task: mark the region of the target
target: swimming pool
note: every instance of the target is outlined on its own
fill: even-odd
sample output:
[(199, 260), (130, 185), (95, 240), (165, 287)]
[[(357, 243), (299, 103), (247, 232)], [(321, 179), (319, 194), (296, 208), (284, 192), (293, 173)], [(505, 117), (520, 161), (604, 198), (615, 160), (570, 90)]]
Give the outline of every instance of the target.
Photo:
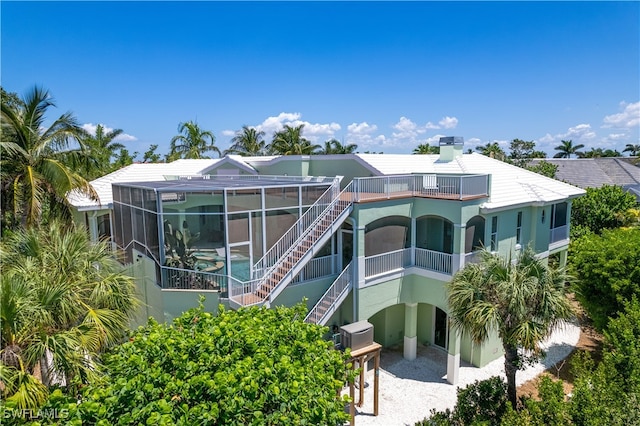
[[(196, 252), (192, 254), (197, 260), (195, 264), (195, 269), (199, 271), (215, 273), (216, 274), (227, 275), (227, 266), (225, 258), (215, 255), (217, 254), (206, 252)], [(238, 255), (234, 255), (231, 259), (231, 276), (240, 281), (249, 281), (251, 278), (251, 268), (249, 259), (243, 256)]]

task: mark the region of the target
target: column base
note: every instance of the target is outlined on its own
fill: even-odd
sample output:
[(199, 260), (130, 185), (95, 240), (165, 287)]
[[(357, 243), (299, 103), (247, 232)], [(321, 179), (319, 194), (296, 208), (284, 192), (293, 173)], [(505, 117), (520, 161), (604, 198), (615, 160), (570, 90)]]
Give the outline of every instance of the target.
[(403, 354), (405, 359), (410, 360), (416, 360), (417, 344), (417, 336), (410, 337), (404, 336), (404, 343)]
[(456, 354), (448, 354), (447, 361), (447, 382), (453, 385), (457, 384), (459, 379), (460, 353)]

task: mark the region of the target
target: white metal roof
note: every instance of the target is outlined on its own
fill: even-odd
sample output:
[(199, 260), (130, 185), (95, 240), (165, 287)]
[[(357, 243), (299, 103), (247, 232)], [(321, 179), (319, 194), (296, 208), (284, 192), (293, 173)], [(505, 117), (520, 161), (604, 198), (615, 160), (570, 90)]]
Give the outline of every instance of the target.
[(545, 204), (582, 195), (585, 191), (577, 187), (527, 170), (477, 153), (460, 155), (449, 162), (439, 162), (439, 155), (396, 155), (374, 154), (355, 154), (382, 175), (393, 174), (420, 173), (452, 173), (491, 174), (490, 198), (481, 206), (486, 210), (497, 210), (520, 204)]
[[(460, 155), (449, 162), (439, 161), (439, 155), (377, 154), (345, 154), (344, 157), (350, 158), (363, 164), (376, 175), (387, 175), (421, 173), (444, 173), (491, 174), (490, 198), (481, 205), (484, 211), (498, 210), (517, 205), (536, 204), (541, 205), (579, 196), (586, 192), (582, 189), (476, 153)], [(133, 164), (91, 182), (100, 197), (100, 205), (85, 196), (76, 193), (69, 196), (70, 203), (80, 210), (110, 207), (112, 201), (111, 184), (115, 182), (121, 183), (130, 182), (146, 182), (164, 180), (164, 176), (173, 175), (197, 175), (211, 169), (220, 159), (209, 160), (178, 160), (171, 163), (147, 164)], [(281, 161), (299, 161), (301, 156), (281, 157), (247, 157), (233, 156), (233, 160), (251, 167), (253, 163)]]
[(69, 202), (75, 207), (80, 210), (103, 208), (109, 208), (113, 202), (112, 193), (112, 183), (136, 182), (146, 182), (160, 180), (164, 180), (164, 176), (177, 175), (195, 175), (208, 168), (220, 160), (218, 159), (202, 159), (192, 160), (181, 159), (170, 163), (150, 163), (132, 164), (109, 174), (94, 180), (90, 182), (99, 196), (99, 203), (84, 195), (77, 192), (73, 192), (68, 195)]

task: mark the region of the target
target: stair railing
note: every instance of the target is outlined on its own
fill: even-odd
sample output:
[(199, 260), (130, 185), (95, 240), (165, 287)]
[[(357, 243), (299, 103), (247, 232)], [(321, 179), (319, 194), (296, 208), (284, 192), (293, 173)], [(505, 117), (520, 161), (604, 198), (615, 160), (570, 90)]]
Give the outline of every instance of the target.
[[(349, 264), (336, 279), (315, 305), (309, 312), (305, 318), (305, 322), (319, 324), (324, 317), (335, 310), (335, 303), (343, 292), (350, 286), (353, 280), (352, 273), (352, 263)], [(330, 301), (329, 306), (323, 311), (323, 303), (328, 301)]]
[(263, 256), (263, 257), (254, 264), (254, 278), (259, 278), (265, 275), (267, 269), (272, 266), (288, 252), (296, 244), (303, 234), (330, 205), (340, 192), (339, 187), (340, 178), (336, 178), (332, 184), (318, 199), (283, 235)]

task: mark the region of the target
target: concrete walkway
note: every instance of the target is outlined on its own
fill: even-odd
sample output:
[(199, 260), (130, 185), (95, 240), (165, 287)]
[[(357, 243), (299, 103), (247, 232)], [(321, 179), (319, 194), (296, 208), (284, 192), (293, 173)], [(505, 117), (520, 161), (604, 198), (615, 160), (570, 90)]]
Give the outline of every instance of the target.
[[(447, 353), (434, 347), (420, 346), (418, 350), (416, 360), (406, 361), (402, 356), (402, 349), (386, 349), (382, 351), (381, 360), (379, 406), (379, 416), (373, 416), (373, 370), (367, 371), (364, 403), (362, 407), (356, 407), (355, 422), (356, 426), (373, 425), (389, 426), (394, 425), (413, 425), (418, 421), (430, 416), (431, 408), (439, 411), (455, 407), (457, 387), (464, 387), (478, 380), (483, 380), (493, 376), (500, 376), (504, 378), (504, 356), (481, 368), (474, 367), (463, 361), (460, 366), (459, 383), (455, 386), (448, 384), (446, 380), (446, 371)], [(519, 385), (535, 377), (542, 372), (568, 356), (574, 348), (580, 337), (580, 326), (573, 324), (568, 324), (555, 332), (543, 345), (547, 353), (545, 360), (517, 373), (516, 378)], [(359, 392), (356, 388), (356, 399)]]

